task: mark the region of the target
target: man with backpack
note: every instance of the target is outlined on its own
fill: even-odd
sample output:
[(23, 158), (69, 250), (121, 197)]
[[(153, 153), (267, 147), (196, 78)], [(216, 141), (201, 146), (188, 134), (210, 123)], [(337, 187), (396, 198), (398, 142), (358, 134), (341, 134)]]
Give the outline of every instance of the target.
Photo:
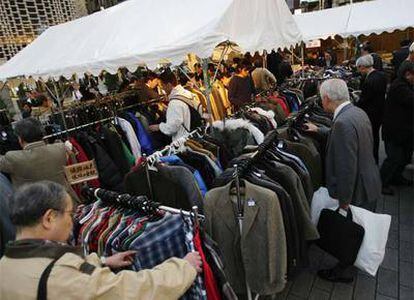
[(195, 95), (185, 89), (180, 85), (174, 73), (170, 70), (166, 70), (159, 77), (162, 87), (168, 96), (169, 102), (166, 115), (166, 122), (155, 125), (151, 125), (149, 128), (151, 132), (160, 131), (164, 134), (172, 137), (173, 141), (185, 136), (194, 129), (202, 125), (202, 107)]

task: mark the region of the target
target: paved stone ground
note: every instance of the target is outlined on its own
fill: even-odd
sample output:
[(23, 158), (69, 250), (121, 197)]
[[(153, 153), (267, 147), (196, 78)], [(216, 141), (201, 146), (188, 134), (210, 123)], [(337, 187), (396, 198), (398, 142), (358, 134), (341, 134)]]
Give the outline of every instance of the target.
[[(354, 270), (355, 278), (353, 284), (335, 284), (319, 279), (316, 274), (317, 270), (330, 267), (335, 265), (336, 260), (315, 246), (310, 247), (311, 266), (299, 273), (293, 281), (289, 283), (283, 293), (277, 295), (275, 299), (297, 300), (302, 299), (323, 300), (327, 299), (340, 300), (360, 299), (365, 300), (391, 300), (395, 299), (408, 300), (414, 300), (414, 187), (399, 187), (395, 196), (385, 196), (383, 200), (377, 204), (377, 212), (392, 215), (392, 221), (384, 260), (375, 278), (356, 269)], [(406, 171), (405, 177), (413, 177), (414, 169), (411, 164)], [(380, 155), (384, 157), (383, 148)]]

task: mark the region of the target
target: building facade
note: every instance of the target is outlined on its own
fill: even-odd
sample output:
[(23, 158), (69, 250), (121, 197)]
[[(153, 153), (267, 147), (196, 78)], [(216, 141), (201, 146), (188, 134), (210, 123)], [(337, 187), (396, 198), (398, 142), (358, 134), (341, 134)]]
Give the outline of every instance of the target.
[(87, 14), (86, 6), (84, 0), (0, 0), (0, 63), (9, 59), (35, 39), (38, 35), (51, 26), (66, 22), (77, 18)]
[(124, 0), (86, 0), (86, 7), (89, 14), (96, 12), (102, 9), (102, 8), (105, 9), (115, 5), (121, 2), (126, 1)]

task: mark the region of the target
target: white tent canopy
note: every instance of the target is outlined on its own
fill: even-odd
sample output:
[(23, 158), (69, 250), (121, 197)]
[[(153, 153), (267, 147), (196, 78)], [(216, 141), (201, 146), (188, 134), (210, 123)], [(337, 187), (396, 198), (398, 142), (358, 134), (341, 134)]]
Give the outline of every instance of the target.
[(5, 64), (0, 67), (0, 80), (16, 76), (51, 77), (57, 78), (62, 75), (68, 78), (74, 74), (82, 75), (87, 72), (97, 75), (103, 70), (113, 73), (120, 67), (126, 67), (131, 70), (135, 70), (137, 66), (144, 63), (152, 69), (162, 59), (167, 59), (174, 64), (181, 63), (188, 53), (194, 53), (201, 57), (207, 57), (212, 54), (215, 46), (221, 42), (228, 40), (234, 41), (245, 51), (260, 51), (288, 47), (296, 44), (302, 40), (301, 34), (284, 0), (129, 0), (113, 7), (79, 19), (49, 28), (34, 41)]
[(326, 39), (335, 35), (344, 37), (374, 34), (380, 34), (384, 32), (392, 32), (396, 30), (404, 30), (409, 27), (414, 27), (414, 0), (374, 0), (340, 7), (296, 15), (294, 17), (303, 35), (305, 41), (316, 39)]

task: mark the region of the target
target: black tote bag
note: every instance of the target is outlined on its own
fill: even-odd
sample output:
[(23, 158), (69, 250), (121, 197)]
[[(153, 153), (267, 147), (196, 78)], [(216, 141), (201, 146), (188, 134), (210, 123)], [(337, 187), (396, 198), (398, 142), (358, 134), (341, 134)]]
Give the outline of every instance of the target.
[(340, 214), (339, 210), (322, 209), (317, 227), (320, 234), (320, 239), (316, 242), (319, 247), (338, 259), (343, 265), (353, 265), (357, 257), (365, 232), (364, 228), (360, 225), (352, 221), (352, 213), (350, 208), (346, 217)]

